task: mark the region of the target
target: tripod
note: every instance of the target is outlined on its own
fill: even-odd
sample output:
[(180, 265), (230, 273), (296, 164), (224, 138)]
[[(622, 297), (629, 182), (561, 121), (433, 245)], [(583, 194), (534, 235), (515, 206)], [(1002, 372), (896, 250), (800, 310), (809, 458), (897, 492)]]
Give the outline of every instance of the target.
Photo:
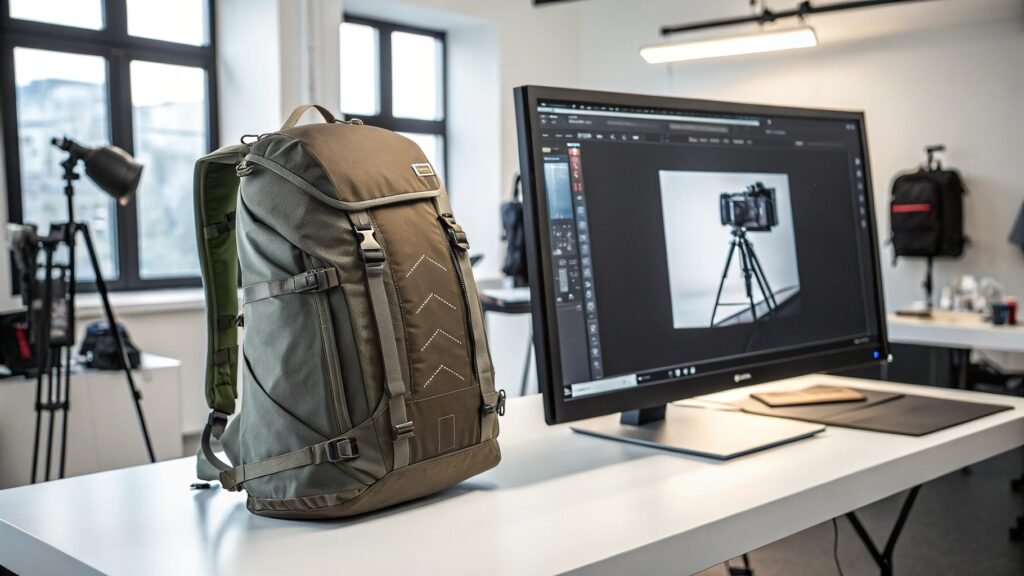
[(734, 254), (738, 249), (740, 267), (744, 279), (746, 296), (749, 303), (749, 309), (754, 321), (758, 320), (755, 301), (753, 295), (753, 286), (752, 279), (756, 282), (769, 312), (775, 311), (778, 305), (753, 246), (747, 237), (745, 228), (738, 226), (733, 226), (731, 233), (732, 237), (726, 261), (718, 289), (712, 314), (710, 326), (714, 328), (718, 307), (732, 304), (721, 302), (721, 295)]
[[(77, 236), (81, 232), (94, 273), (96, 285), (107, 321), (120, 354), (124, 371), (150, 461), (156, 461), (141, 405), (142, 395), (135, 385), (125, 344), (119, 331), (109, 301), (107, 288), (101, 272), (94, 245), (87, 224), (74, 221), (73, 181), (80, 178), (74, 168), (83, 157), (73, 149), (62, 164), (69, 221), (64, 223), (51, 224), (49, 236), (39, 239), (39, 246), (44, 251), (45, 273), (43, 283), (42, 306), (36, 338), (36, 353), (38, 364), (35, 410), (36, 416), (31, 482), (36, 483), (40, 456), (43, 413), (49, 414), (43, 479), (50, 480), (55, 422), (59, 413), (62, 420), (58, 479), (65, 476), (68, 418), (70, 408), (71, 354), (75, 332), (75, 300), (76, 290), (75, 263)], [(63, 308), (66, 312), (64, 329), (54, 338), (52, 320), (54, 305), (54, 273), (55, 269), (65, 285)], [(67, 248), (67, 265), (54, 264), (54, 255), (62, 246)], [(27, 283), (29, 304), (33, 302), (31, 277)]]

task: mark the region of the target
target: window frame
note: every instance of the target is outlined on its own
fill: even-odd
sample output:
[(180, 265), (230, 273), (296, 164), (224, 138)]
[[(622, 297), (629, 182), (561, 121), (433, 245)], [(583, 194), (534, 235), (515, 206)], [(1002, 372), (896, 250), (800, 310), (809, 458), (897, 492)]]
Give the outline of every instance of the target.
[[(448, 154), (449, 142), (447, 126), (448, 114), (448, 85), (447, 34), (443, 31), (421, 28), (348, 13), (344, 13), (341, 22), (369, 26), (377, 30), (378, 65), (377, 70), (378, 102), (378, 113), (374, 115), (358, 114), (347, 114), (342, 110), (346, 118), (358, 118), (368, 124), (393, 131), (441, 136), (442, 171), (447, 176), (449, 163)], [(442, 118), (438, 120), (427, 120), (397, 117), (393, 116), (391, 32), (403, 32), (433, 37), (441, 42), (441, 102)]]
[[(215, 0), (207, 0), (208, 44), (197, 46), (132, 36), (127, 33), (127, 0), (101, 0), (105, 27), (97, 30), (11, 18), (9, 0), (0, 0), (0, 115), (3, 125), (3, 144), (7, 191), (7, 221), (23, 223), (23, 215), (14, 59), (14, 49), (19, 47), (104, 57), (107, 64), (108, 111), (110, 124), (110, 143), (134, 155), (134, 129), (129, 66), (133, 60), (200, 68), (206, 72), (207, 114), (207, 149), (212, 150), (219, 146), (219, 124), (217, 99)], [(115, 204), (116, 246), (118, 278), (105, 280), (109, 291), (126, 291), (194, 287), (202, 286), (200, 275), (182, 277), (141, 278), (137, 201), (134, 196), (126, 206)], [(95, 282), (78, 282), (80, 291), (96, 291)], [(84, 175), (84, 167), (80, 165), (77, 172)]]

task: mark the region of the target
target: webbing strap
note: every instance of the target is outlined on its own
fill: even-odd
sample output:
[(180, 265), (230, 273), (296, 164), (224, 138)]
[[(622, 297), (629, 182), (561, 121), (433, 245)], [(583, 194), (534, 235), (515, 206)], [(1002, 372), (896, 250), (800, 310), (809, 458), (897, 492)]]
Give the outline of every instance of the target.
[(384, 368), (388, 398), (389, 413), (394, 439), (394, 457), (393, 470), (409, 465), (410, 456), (409, 439), (415, 434), (413, 424), (407, 417), (405, 401), (406, 388), (402, 378), (399, 360), (399, 354), (394, 332), (391, 311), (384, 282), (386, 256), (381, 247), (374, 237), (374, 230), (368, 214), (362, 211), (348, 213), (356, 231), (360, 238), (360, 253), (364, 263), (368, 281), (371, 305), (377, 328)]
[(464, 231), (451, 214), (451, 208), (445, 195), (440, 195), (435, 200), (442, 224), (448, 233), (448, 239), (456, 253), (459, 267), (466, 285), (466, 293), (469, 304), (469, 315), (473, 333), (475, 360), (479, 376), (483, 407), (481, 414), (481, 440), (485, 441), (495, 437), (497, 430), (496, 420), (498, 416), (504, 412), (504, 394), (496, 392), (479, 295), (473, 279), (472, 265), (468, 256), (469, 245)]
[(233, 211), (225, 215), (225, 219), (219, 222), (205, 226), (203, 229), (205, 239), (210, 240), (218, 237), (235, 229), (235, 212)]
[(273, 280), (247, 286), (243, 288), (243, 306), (256, 301), (268, 298), (297, 293), (311, 293), (330, 289), (339, 285), (339, 278), (335, 268), (321, 268), (302, 273), (288, 278)]
[[(208, 420), (201, 435), (200, 450), (202, 455), (206, 462), (212, 465), (221, 472), (232, 469), (230, 465), (220, 460), (213, 451), (211, 444), (211, 438), (219, 440), (226, 427), (229, 415), (225, 413), (214, 410), (209, 413)], [(204, 479), (213, 479), (203, 474), (199, 472), (199, 476)], [(203, 462), (198, 462), (200, 470)]]
[(328, 462), (338, 462), (359, 457), (358, 447), (354, 438), (338, 437), (326, 441), (253, 463), (244, 464), (233, 468), (221, 469), (219, 476), (223, 488), (233, 491), (240, 490), (243, 483), (249, 480), (281, 472), (286, 470)]

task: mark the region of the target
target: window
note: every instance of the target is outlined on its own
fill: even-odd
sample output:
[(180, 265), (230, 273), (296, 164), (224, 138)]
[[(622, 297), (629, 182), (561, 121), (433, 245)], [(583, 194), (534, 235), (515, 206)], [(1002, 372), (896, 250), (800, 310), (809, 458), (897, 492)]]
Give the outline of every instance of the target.
[[(128, 290), (200, 285), (192, 203), (193, 166), (196, 159), (216, 147), (216, 77), (211, 0), (177, 0), (174, 10), (151, 0), (0, 0), (0, 61), (0, 92), (10, 221), (38, 224), (41, 233), (48, 233), (49, 223), (67, 221), (61, 163), (66, 154), (49, 143), (53, 137), (66, 136), (88, 147), (114, 144), (126, 150), (145, 166), (135, 198), (122, 207), (95, 186), (78, 166), (79, 180), (75, 181), (75, 218), (89, 225), (105, 280), (112, 290)], [(77, 273), (87, 289), (94, 278), (82, 241), (78, 243)]]
[(370, 124), (398, 132), (418, 143), (443, 180), (446, 166), (445, 36), (443, 32), (431, 31), (346, 15), (340, 29), (341, 93), (342, 112)]

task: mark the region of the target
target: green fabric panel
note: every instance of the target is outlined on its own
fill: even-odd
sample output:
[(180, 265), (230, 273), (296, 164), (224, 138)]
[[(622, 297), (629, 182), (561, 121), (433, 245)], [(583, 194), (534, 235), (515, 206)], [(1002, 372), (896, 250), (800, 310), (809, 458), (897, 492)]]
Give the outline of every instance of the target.
[[(249, 146), (239, 144), (222, 148), (198, 160), (195, 169), (194, 202), (197, 242), (207, 308), (208, 347), (205, 390), (208, 405), (211, 409), (228, 414), (234, 413), (237, 394), (237, 327), (223, 326), (219, 317), (238, 314), (237, 290), (238, 282), (238, 269), (235, 233), (231, 231), (208, 240), (203, 232), (205, 227), (223, 221), (236, 209), (239, 179), (235, 172), (235, 165), (243, 159)], [(214, 361), (215, 354), (222, 349), (230, 349), (230, 362), (218, 364)]]

